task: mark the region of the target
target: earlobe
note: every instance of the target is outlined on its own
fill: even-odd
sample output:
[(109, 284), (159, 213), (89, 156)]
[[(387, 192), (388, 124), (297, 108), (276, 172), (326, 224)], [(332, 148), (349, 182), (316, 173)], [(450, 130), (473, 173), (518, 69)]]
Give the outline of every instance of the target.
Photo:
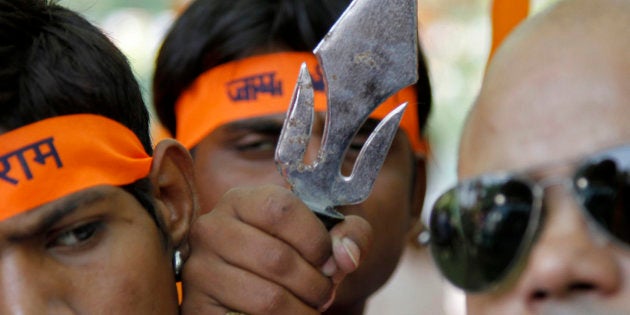
[(170, 238), (172, 245), (182, 252), (183, 256), (187, 256), (188, 247), (186, 239), (192, 222), (197, 214), (198, 206), (194, 184), (194, 173), (192, 159), (188, 151), (178, 142), (172, 139), (163, 140), (155, 147), (151, 172), (149, 176), (154, 188), (154, 194), (156, 201), (156, 210), (161, 217), (164, 223), (165, 232)]

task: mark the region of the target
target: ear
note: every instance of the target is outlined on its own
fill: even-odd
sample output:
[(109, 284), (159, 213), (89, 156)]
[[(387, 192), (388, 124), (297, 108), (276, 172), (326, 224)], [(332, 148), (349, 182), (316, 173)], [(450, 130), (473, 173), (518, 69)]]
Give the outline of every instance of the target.
[(408, 235), (408, 240), (414, 245), (418, 246), (417, 237), (422, 232), (424, 226), (421, 220), (421, 215), (424, 203), (426, 192), (426, 182), (427, 178), (426, 173), (426, 158), (423, 156), (414, 156), (414, 169), (415, 173), (412, 194), (412, 204), (410, 209), (411, 213), (411, 224)]
[(413, 192), (412, 198), (413, 204), (411, 208), (412, 213), (411, 214), (416, 221), (419, 220), (423, 207), (425, 198), (426, 190), (426, 182), (427, 178), (426, 173), (426, 158), (423, 156), (414, 156), (414, 167), (415, 173), (413, 187)]
[(192, 159), (188, 151), (178, 142), (172, 139), (166, 139), (159, 142), (154, 151), (152, 168), (149, 177), (153, 185), (157, 215), (161, 217), (164, 224), (165, 233), (169, 236), (172, 246), (180, 250), (184, 257), (188, 257), (188, 247), (187, 238), (191, 225), (197, 214), (198, 204), (194, 184), (194, 173)]

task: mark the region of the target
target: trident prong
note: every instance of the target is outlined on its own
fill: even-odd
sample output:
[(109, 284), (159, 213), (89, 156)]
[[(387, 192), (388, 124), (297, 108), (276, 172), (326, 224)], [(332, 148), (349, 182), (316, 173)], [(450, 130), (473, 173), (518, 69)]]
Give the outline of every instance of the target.
[(344, 216), (335, 210), (335, 206), (359, 203), (365, 200), (368, 196), (393, 140), (406, 105), (402, 104), (383, 119), (372, 133), (359, 153), (351, 174), (347, 177), (340, 173), (346, 151), (355, 135), (373, 110), (385, 100), (399, 90), (417, 81), (417, 19), (416, 0), (354, 0), (314, 51), (321, 67), (326, 85), (327, 101), (327, 111), (321, 148), (314, 162), (308, 166), (304, 162), (304, 155), (311, 135), (314, 102), (312, 81), (306, 65), (302, 65), (288, 113), (280, 137), (276, 152), (276, 160), (281, 171), (297, 195), (317, 214), (335, 220), (342, 220)]

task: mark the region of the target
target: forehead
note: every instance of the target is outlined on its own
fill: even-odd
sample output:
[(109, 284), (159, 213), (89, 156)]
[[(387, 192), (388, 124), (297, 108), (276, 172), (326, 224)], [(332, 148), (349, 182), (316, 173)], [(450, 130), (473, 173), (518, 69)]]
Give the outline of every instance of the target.
[(592, 48), (578, 45), (572, 49), (581, 52), (572, 54), (548, 47), (548, 49), (532, 49), (523, 53), (513, 53), (489, 73), (476, 105), (471, 113), (462, 137), (459, 160), (459, 176), (465, 178), (491, 171), (524, 169), (549, 162), (571, 159), (611, 146), (630, 142), (630, 86), (627, 79), (630, 69), (613, 65), (604, 55), (594, 52)]

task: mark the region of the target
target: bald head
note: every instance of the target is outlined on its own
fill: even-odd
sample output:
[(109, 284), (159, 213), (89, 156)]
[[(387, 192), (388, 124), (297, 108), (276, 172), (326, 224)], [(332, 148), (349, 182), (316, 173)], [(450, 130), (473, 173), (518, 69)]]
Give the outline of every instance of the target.
[(488, 70), (478, 99), (470, 114), (464, 131), (460, 148), (459, 175), (464, 178), (492, 171), (522, 169), (553, 160), (560, 161), (577, 157), (613, 145), (630, 142), (630, 37), (627, 32), (630, 19), (630, 0), (574, 0), (562, 2), (524, 23), (510, 36), (496, 54)]

